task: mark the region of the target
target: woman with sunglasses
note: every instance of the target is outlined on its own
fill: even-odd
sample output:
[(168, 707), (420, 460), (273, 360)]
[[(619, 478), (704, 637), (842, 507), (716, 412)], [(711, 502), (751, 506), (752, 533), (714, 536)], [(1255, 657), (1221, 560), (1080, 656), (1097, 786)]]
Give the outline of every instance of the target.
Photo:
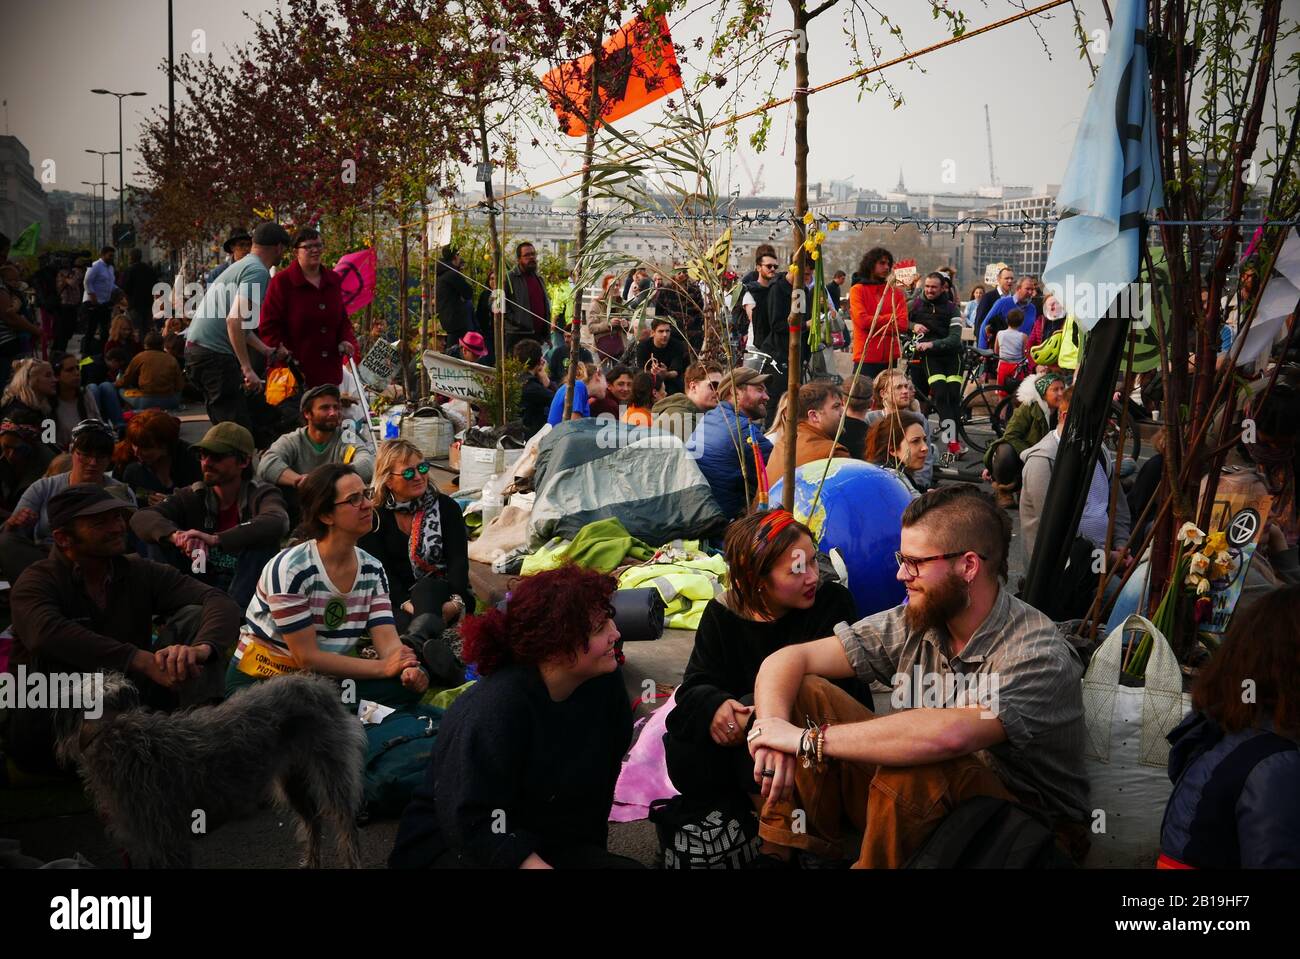
[[(787, 511), (774, 510), (747, 515), (729, 526), (723, 547), (729, 571), (729, 588), (706, 606), (697, 631), (694, 648), (666, 724), (665, 749), (669, 777), (687, 800), (732, 804), (740, 809), (761, 809), (762, 798), (754, 777), (754, 762), (746, 748), (746, 733), (753, 715), (754, 683), (763, 660), (777, 649), (831, 635), (837, 623), (857, 621), (858, 615), (851, 593), (839, 583), (821, 583), (811, 530)], [(851, 680), (838, 683), (854, 696), (870, 695), (858, 682)]]
[(325, 464), (310, 472), (301, 488), (302, 521), (294, 544), (277, 554), (264, 568), (246, 612), (240, 640), (226, 676), (227, 695), (253, 683), (279, 675), (305, 670), (355, 682), (354, 697), (343, 698), (353, 706), (366, 699), (394, 707), (415, 701), (428, 688), (429, 678), (413, 651), (401, 643), (394, 623), (387, 582), (381, 564), (357, 545), (373, 525), (373, 509), (366, 484), (355, 469), (345, 464)]
[(376, 459), (372, 503), (378, 521), (360, 542), (361, 547), (383, 565), (389, 585), (394, 617), (400, 636), (420, 650), (436, 684), (455, 686), (463, 683), (464, 671), (444, 633), (474, 609), (474, 597), (469, 580), (468, 540), (462, 514), (454, 500), (437, 490), (430, 465), (418, 447), (407, 441), (399, 439), (382, 442)]

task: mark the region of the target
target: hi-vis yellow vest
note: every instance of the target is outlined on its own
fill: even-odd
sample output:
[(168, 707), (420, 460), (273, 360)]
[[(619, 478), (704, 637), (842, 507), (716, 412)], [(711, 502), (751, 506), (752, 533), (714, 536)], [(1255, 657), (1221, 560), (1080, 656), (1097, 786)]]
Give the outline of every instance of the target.
[(1062, 338), (1059, 356), (1057, 365), (1066, 370), (1077, 370), (1082, 349), (1085, 332), (1080, 328), (1072, 314), (1067, 314), (1062, 330)]

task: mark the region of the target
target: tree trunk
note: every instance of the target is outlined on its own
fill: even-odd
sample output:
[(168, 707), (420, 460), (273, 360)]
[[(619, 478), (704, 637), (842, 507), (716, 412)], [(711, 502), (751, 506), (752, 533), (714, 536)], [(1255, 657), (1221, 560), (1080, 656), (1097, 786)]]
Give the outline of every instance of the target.
[[(505, 287), (506, 279), (502, 247), (497, 225), (491, 167), (484, 187), (493, 264), (491, 272), (492, 283), (491, 310), (493, 329), (490, 334), (493, 338), (493, 354), (495, 358), (497, 385), (500, 392), (501, 417), (500, 422), (505, 424), (508, 414), (506, 407), (507, 389), (505, 375), (503, 298), (495, 292)], [(480, 152), (484, 163), (490, 163), (485, 108), (480, 101), (477, 106), (478, 135)], [(508, 165), (506, 169), (506, 181), (503, 185), (508, 194)]]
[(805, 236), (803, 218), (807, 211), (808, 114), (807, 90), (809, 85), (809, 65), (807, 49), (808, 17), (804, 0), (790, 0), (793, 9), (796, 38), (795, 64), (796, 74), (795, 107), (795, 173), (794, 204), (795, 222), (793, 230), (794, 268), (789, 275), (792, 288), (792, 309), (788, 320), (789, 332), (787, 387), (786, 399), (787, 409), (783, 432), (784, 446), (788, 453), (784, 468), (782, 506), (786, 511), (793, 511), (795, 486), (796, 432), (800, 417), (798, 394), (801, 376), (801, 352), (807, 303), (802, 311), (798, 311), (806, 253), (803, 247)]
[[(429, 221), (426, 195), (421, 197), (421, 226), (420, 249), (421, 265), (420, 288), (420, 336), (419, 355), (421, 359), (429, 346), (429, 329), (431, 312), (436, 318), (436, 314), (430, 307), (429, 258), (428, 228)], [(418, 392), (422, 401), (428, 394), (428, 381), (421, 377)], [(436, 301), (433, 305), (436, 310)]]
[[(577, 247), (574, 269), (580, 280), (582, 259), (585, 253), (588, 228), (589, 195), (596, 126), (600, 113), (599, 89), (597, 80), (603, 48), (603, 37), (598, 34), (593, 45), (593, 62), (590, 81), (591, 85), (586, 119), (587, 127), (578, 213), (578, 228)], [(571, 342), (562, 422), (568, 422), (573, 407), (578, 356), (581, 349), (580, 336), (582, 317), (583, 289), (581, 285), (571, 293), (572, 316), (570, 326)]]
[(405, 209), (399, 211), (400, 221), (399, 231), (400, 253), (399, 264), (398, 317), (398, 332), (400, 340), (399, 354), (402, 371), (404, 393), (409, 404), (414, 398), (412, 388), (410, 369), (410, 337), (408, 306), (409, 248), (409, 228)]

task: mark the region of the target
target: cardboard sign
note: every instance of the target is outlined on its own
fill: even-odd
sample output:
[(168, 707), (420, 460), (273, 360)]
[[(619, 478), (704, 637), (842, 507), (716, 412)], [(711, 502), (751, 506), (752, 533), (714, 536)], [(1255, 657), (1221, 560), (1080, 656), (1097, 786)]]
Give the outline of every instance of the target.
[(996, 284), (998, 275), (1002, 270), (1007, 268), (1007, 264), (1000, 262), (989, 265), (986, 269), (984, 276), (984, 283), (987, 287), (991, 287)]
[(918, 273), (915, 259), (904, 259), (896, 262), (894, 268), (894, 275), (897, 280), (902, 283), (909, 284), (917, 277)]
[(430, 350), (424, 353), (422, 362), (430, 377), (432, 391), (436, 394), (478, 402), (486, 400), (496, 373), (494, 368), (471, 363)]
[(400, 341), (391, 342), (376, 340), (360, 365), (361, 377), (368, 381), (368, 385), (389, 384), (398, 370), (400, 359), (398, 349)]

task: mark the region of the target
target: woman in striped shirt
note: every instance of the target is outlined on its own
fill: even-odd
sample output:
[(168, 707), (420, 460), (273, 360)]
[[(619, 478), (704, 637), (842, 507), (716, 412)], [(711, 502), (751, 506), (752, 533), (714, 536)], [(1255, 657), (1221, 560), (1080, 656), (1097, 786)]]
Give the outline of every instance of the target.
[(415, 699), (428, 688), (428, 675), (418, 663), (415, 652), (400, 642), (394, 622), (385, 574), (381, 563), (357, 546), (358, 540), (373, 528), (373, 506), (365, 483), (354, 468), (341, 464), (325, 464), (310, 472), (299, 493), (304, 517), (295, 544), (280, 552), (265, 566), (247, 610), (238, 648), (227, 673), (227, 694), (259, 680), (302, 669), (352, 681), (350, 706), (365, 698), (394, 706)]

